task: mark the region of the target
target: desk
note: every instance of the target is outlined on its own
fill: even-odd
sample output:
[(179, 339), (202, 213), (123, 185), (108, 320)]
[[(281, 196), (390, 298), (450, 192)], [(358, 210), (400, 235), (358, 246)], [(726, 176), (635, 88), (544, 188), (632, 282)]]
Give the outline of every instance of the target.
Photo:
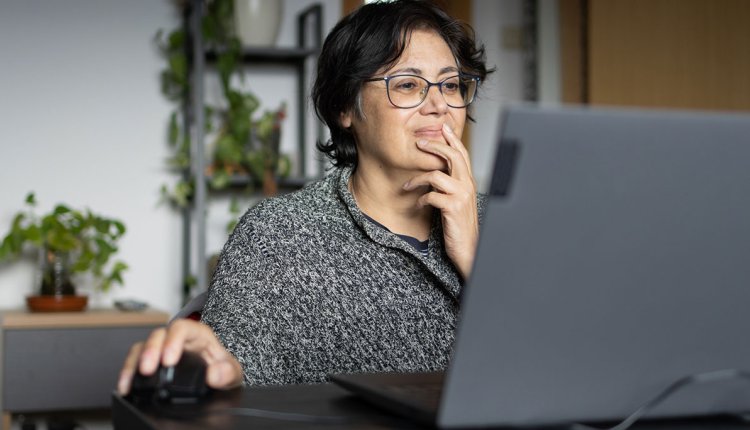
[[(298, 429), (319, 428), (324, 429), (402, 429), (423, 428), (377, 409), (333, 384), (278, 387), (250, 388), (215, 393), (209, 400), (197, 406), (182, 406), (185, 410), (200, 413), (238, 407), (322, 416), (343, 416), (352, 420), (341, 424), (313, 424), (309, 422), (295, 422), (253, 417), (244, 417), (216, 414), (194, 419), (171, 419), (160, 416), (152, 405), (137, 405), (114, 393), (112, 397), (112, 416), (115, 430), (190, 430), (207, 429), (222, 430), (245, 429)], [(631, 428), (637, 430), (747, 430), (750, 426), (733, 419), (714, 419), (679, 420), (640, 423)]]
[(318, 385), (300, 385), (280, 387), (264, 387), (244, 389), (237, 389), (227, 392), (214, 392), (210, 400), (196, 407), (192, 406), (187, 407), (187, 411), (214, 411), (237, 407), (253, 408), (281, 412), (305, 414), (319, 416), (344, 416), (353, 421), (339, 424), (320, 424), (263, 418), (222, 415), (217, 414), (194, 420), (178, 420), (165, 418), (158, 413), (152, 405), (137, 405), (114, 393), (112, 399), (112, 417), (115, 430), (186, 430), (209, 429), (225, 430), (236, 429), (296, 429), (323, 428), (335, 430), (340, 429), (369, 429), (420, 428), (409, 422), (383, 413), (358, 399), (334, 384), (322, 384)]
[(133, 342), (144, 339), (153, 328), (163, 325), (168, 321), (169, 315), (161, 311), (125, 312), (112, 309), (94, 309), (82, 312), (62, 313), (32, 313), (22, 310), (10, 310), (0, 311), (0, 327), (2, 331), (2, 349), (0, 355), (2, 374), (0, 401), (2, 408), (2, 429), (9, 429), (13, 413), (102, 408), (109, 406), (111, 390), (114, 386), (123, 360)]

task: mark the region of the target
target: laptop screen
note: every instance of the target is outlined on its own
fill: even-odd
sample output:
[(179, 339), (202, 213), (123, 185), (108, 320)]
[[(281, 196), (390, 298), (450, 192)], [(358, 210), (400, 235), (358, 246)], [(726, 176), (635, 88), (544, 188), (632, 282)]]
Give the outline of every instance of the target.
[[(750, 369), (750, 342), (743, 341), (750, 323), (750, 176), (750, 116), (707, 113), (517, 107), (506, 111), (490, 197), (472, 277), (466, 286), (453, 360), (447, 375), (439, 415), (440, 426), (523, 425), (624, 418), (675, 380), (690, 374), (726, 368)], [(654, 416), (694, 415), (747, 409), (748, 387), (716, 385), (688, 391), (654, 411)]]

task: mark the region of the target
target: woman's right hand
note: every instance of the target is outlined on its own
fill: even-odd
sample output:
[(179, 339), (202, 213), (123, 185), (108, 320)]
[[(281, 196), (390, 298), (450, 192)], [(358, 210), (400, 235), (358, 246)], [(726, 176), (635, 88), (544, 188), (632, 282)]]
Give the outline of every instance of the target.
[(238, 386), (242, 383), (243, 376), (242, 367), (235, 357), (225, 349), (218, 340), (213, 332), (207, 325), (188, 319), (182, 319), (174, 322), (164, 328), (160, 328), (153, 331), (145, 342), (136, 343), (131, 348), (119, 376), (117, 388), (121, 396), (129, 393), (133, 377), (137, 371), (146, 376), (151, 375), (156, 372), (160, 363), (164, 366), (174, 366), (179, 360), (183, 351), (187, 350), (199, 353), (207, 364), (206, 381), (209, 387), (220, 389), (226, 389)]

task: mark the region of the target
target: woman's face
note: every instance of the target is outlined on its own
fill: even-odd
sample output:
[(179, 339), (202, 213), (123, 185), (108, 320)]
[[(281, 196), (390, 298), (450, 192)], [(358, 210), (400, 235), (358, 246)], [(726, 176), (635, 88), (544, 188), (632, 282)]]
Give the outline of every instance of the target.
[[(409, 174), (435, 170), (447, 170), (447, 164), (441, 157), (420, 150), (416, 143), (420, 140), (428, 140), (446, 144), (442, 131), (443, 124), (450, 126), (457, 136), (461, 136), (466, 117), (466, 109), (449, 107), (436, 86), (430, 87), (425, 100), (418, 106), (406, 109), (398, 108), (389, 102), (384, 81), (365, 82), (361, 93), (364, 118), (359, 118), (352, 112), (342, 115), (342, 126), (350, 127), (355, 137), (358, 153), (358, 165), (364, 168), (379, 169), (390, 175)], [(408, 74), (421, 76), (431, 82), (439, 82), (458, 73), (457, 65), (448, 45), (436, 32), (428, 30), (415, 30), (397, 64), (374, 77)]]

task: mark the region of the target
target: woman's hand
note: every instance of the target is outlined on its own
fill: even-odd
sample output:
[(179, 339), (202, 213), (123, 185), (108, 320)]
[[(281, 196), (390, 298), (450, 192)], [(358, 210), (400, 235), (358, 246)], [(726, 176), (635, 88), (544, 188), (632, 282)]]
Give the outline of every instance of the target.
[(152, 375), (157, 369), (160, 363), (165, 366), (172, 366), (177, 364), (184, 350), (198, 352), (207, 363), (206, 382), (211, 388), (222, 389), (232, 388), (241, 384), (243, 375), (241, 366), (237, 359), (222, 346), (211, 329), (205, 324), (186, 319), (176, 321), (164, 328), (160, 328), (153, 331), (145, 342), (136, 343), (131, 348), (119, 376), (117, 388), (120, 395), (126, 395), (130, 390), (132, 381), (137, 369), (144, 375)]
[(411, 190), (423, 186), (430, 186), (431, 190), (419, 198), (418, 204), (422, 206), (427, 205), (433, 206), (441, 211), (446, 252), (458, 270), (464, 280), (468, 279), (473, 265), (479, 233), (476, 192), (476, 186), (472, 172), (468, 153), (464, 145), (447, 124), (443, 124), (443, 135), (448, 145), (423, 140), (416, 143), (420, 149), (443, 158), (447, 164), (447, 172), (435, 171), (422, 174), (413, 178), (404, 185), (404, 190)]

